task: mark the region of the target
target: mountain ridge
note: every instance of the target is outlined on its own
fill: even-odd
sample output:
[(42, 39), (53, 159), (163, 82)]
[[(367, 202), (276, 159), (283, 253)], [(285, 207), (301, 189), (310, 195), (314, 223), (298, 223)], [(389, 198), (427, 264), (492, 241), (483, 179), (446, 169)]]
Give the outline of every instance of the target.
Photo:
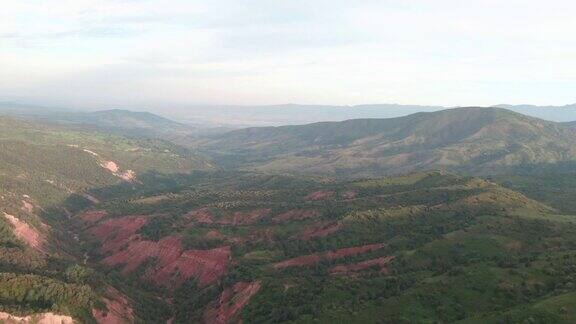
[[(357, 119), (340, 122), (323, 122), (297, 126), (285, 126), (241, 129), (208, 139), (198, 146), (214, 155), (227, 154), (239, 156), (236, 162), (238, 166), (253, 170), (278, 172), (303, 171), (336, 174), (340, 172), (351, 172), (360, 175), (379, 175), (389, 173), (403, 173), (421, 169), (449, 168), (454, 170), (464, 167), (476, 172), (499, 166), (516, 166), (524, 164), (570, 161), (576, 158), (574, 129), (562, 124), (527, 116), (501, 108), (467, 107), (449, 109), (436, 112), (425, 112), (389, 119)], [(370, 172), (362, 172), (362, 168), (374, 170)]]

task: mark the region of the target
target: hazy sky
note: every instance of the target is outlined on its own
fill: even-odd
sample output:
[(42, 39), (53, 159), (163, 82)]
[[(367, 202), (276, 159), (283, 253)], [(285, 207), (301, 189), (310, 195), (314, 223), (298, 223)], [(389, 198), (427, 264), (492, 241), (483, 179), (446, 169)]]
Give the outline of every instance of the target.
[(576, 103), (576, 1), (494, 0), (398, 0), (394, 1), (358, 0), (148, 0), (1, 0), (0, 13), (0, 101), (17, 101), (89, 107), (212, 103), (217, 104), (268, 104), (289, 103), (334, 104), (391, 103), (450, 105), (485, 105), (503, 103), (563, 104)]

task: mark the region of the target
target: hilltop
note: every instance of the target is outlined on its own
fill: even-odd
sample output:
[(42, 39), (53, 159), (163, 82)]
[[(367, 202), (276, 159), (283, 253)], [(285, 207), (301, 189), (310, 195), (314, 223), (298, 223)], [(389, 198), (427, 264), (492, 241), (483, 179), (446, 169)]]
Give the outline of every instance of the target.
[(326, 122), (297, 126), (266, 127), (242, 129), (211, 138), (200, 145), (202, 149), (225, 162), (231, 167), (257, 171), (362, 176), (403, 173), (412, 171), (441, 168), (466, 173), (487, 174), (576, 160), (576, 138), (574, 129), (563, 124), (546, 121), (499, 108), (474, 108), (458, 108), (428, 113), (418, 113), (403, 117), (387, 119), (359, 119), (340, 122)]
[(196, 132), (196, 128), (149, 112), (114, 109), (96, 111), (90, 112), (74, 110), (56, 110), (52, 108), (34, 107), (25, 106), (21, 110), (20, 105), (10, 109), (6, 107), (13, 107), (8, 105), (3, 109), (0, 104), (0, 112), (8, 116), (16, 117), (43, 123), (49, 123), (63, 127), (67, 127), (73, 130), (87, 130), (105, 132), (125, 136), (155, 138), (175, 139)]

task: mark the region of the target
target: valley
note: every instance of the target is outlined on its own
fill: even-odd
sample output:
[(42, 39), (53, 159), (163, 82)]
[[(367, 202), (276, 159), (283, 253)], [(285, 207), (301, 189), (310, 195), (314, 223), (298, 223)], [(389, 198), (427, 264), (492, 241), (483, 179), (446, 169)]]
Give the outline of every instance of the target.
[(246, 129), (198, 137), (185, 146), (164, 136), (135, 135), (10, 117), (0, 117), (0, 213), (0, 318), (8, 323), (56, 318), (64, 323), (306, 323), (310, 322), (457, 323), (570, 323), (576, 320), (573, 271), (576, 267), (576, 212), (571, 200), (575, 134), (570, 127), (495, 108), (464, 108), (391, 119), (357, 120), (286, 127)]

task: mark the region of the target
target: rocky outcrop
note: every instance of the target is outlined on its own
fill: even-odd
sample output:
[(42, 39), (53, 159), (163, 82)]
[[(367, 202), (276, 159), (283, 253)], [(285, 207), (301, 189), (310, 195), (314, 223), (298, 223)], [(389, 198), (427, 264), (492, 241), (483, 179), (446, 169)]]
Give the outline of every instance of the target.
[(126, 181), (133, 181), (135, 177), (135, 174), (133, 170), (128, 170), (122, 171), (115, 161), (102, 161), (100, 165), (105, 169), (109, 171), (114, 175)]
[[(98, 161), (101, 167), (113, 174), (113, 175), (122, 179), (126, 181), (134, 181), (136, 176), (135, 172), (132, 170), (121, 170), (121, 169), (116, 162), (102, 159), (100, 155), (92, 150), (86, 149), (82, 149), (82, 151), (87, 153), (96, 158)], [(78, 148), (78, 145), (69, 145), (67, 146)]]
[(28, 213), (33, 213), (34, 211), (34, 205), (31, 203), (25, 200), (22, 200), (22, 205), (21, 210)]
[(55, 314), (50, 312), (48, 313), (40, 313), (22, 317), (9, 314), (10, 313), (0, 312), (0, 323), (9, 324), (72, 324), (77, 323), (72, 317), (68, 316)]

